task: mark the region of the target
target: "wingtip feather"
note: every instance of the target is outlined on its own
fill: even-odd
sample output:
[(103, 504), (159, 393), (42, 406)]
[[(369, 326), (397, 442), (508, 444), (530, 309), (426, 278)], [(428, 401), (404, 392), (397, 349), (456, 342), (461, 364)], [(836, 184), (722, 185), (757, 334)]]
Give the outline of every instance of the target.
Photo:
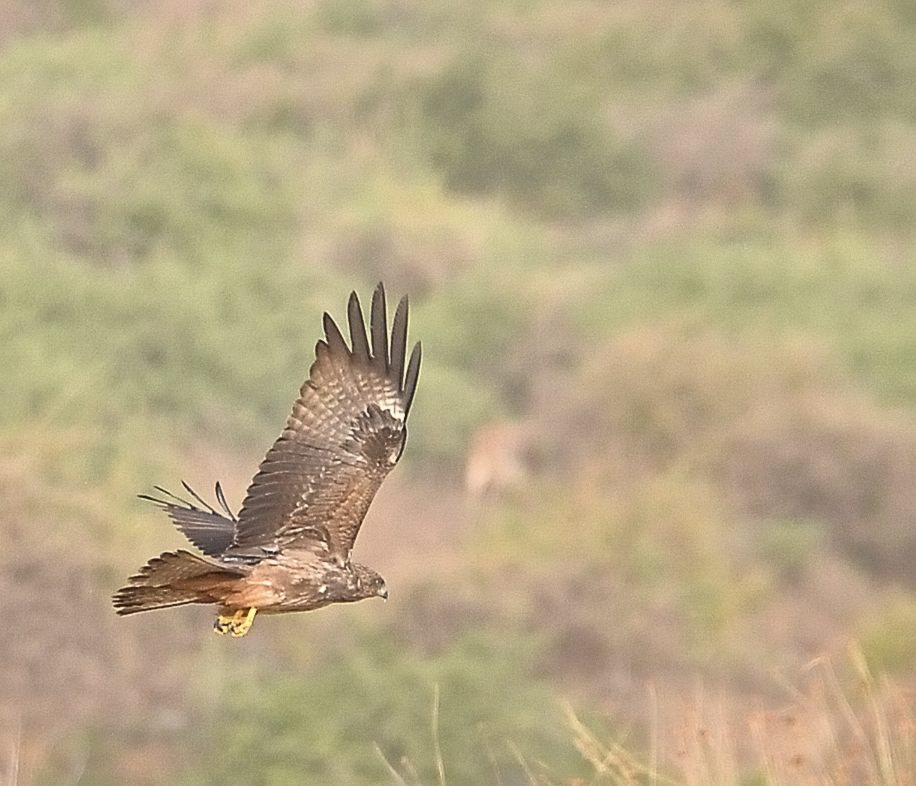
[(398, 391), (403, 391), (404, 373), (406, 358), (406, 347), (409, 304), (406, 294), (399, 302), (393, 319), (392, 326), (390, 348), (390, 373), (396, 384)]
[(370, 356), (369, 345), (362, 308), (357, 294), (354, 290), (350, 295), (348, 302), (348, 325), (350, 331), (353, 355), (361, 360), (368, 362)]
[(421, 342), (418, 341), (414, 346), (410, 356), (405, 377), (404, 390), (404, 402), (405, 414), (409, 412), (411, 407), (417, 384), (422, 354), (422, 349)]
[(387, 321), (387, 310), (384, 286), (380, 281), (373, 293), (371, 304), (370, 325), (372, 344), (373, 362), (383, 373), (387, 373), (389, 367)]
[(349, 351), (346, 342), (337, 324), (327, 311), (323, 313), (323, 326), (327, 342), (334, 355), (338, 355), (349, 356)]
[(218, 502), (230, 520), (235, 521), (237, 520), (235, 514), (230, 507), (220, 482), (216, 480), (215, 487), (215, 495)]

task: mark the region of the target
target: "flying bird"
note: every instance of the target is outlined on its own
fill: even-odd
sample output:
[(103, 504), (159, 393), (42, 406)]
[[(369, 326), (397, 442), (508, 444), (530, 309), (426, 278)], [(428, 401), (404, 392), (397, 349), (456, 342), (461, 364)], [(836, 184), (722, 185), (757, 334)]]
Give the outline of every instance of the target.
[(239, 637), (248, 633), (256, 614), (308, 611), (332, 604), (388, 595), (384, 579), (373, 569), (351, 561), (350, 554), (361, 525), (376, 492), (403, 452), (407, 435), (406, 426), (418, 379), (422, 348), (418, 341), (407, 360), (408, 299), (404, 297), (397, 306), (389, 338), (384, 287), (381, 282), (373, 292), (368, 333), (359, 297), (351, 292), (347, 308), (350, 345), (328, 313), (323, 316), (324, 338), (316, 343), (315, 359), (281, 435), (267, 453), (251, 483), (237, 516), (231, 511), (219, 482), (215, 488), (217, 508), (206, 502), (185, 483), (188, 500), (155, 486), (159, 496), (139, 495), (161, 507), (201, 554), (182, 549), (154, 557), (112, 597), (118, 615), (196, 603), (218, 605), (215, 632)]

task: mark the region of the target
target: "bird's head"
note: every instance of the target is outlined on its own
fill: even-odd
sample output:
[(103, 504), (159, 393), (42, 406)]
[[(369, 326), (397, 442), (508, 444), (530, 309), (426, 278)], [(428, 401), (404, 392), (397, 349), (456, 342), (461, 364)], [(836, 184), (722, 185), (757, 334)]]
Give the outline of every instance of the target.
[(351, 582), (351, 589), (354, 595), (353, 600), (359, 600), (371, 597), (381, 597), (387, 600), (388, 594), (386, 583), (382, 576), (370, 568), (354, 563), (352, 567), (353, 576)]

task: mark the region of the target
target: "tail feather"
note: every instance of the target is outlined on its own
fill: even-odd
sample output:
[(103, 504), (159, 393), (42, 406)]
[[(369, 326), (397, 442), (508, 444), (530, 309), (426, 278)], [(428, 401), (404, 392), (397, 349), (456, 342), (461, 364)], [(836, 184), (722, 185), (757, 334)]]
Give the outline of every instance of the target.
[(186, 604), (219, 602), (221, 597), (245, 574), (241, 571), (211, 562), (184, 550), (166, 553), (152, 559), (135, 575), (128, 579), (129, 583), (114, 594), (112, 600), (118, 614), (123, 615)]

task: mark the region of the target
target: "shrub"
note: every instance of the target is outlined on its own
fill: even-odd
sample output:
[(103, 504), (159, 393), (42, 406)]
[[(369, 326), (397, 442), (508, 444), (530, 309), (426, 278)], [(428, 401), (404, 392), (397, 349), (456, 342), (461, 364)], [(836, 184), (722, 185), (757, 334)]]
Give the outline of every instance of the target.
[(537, 72), (510, 58), (496, 59), (473, 56), (460, 58), (419, 85), (423, 143), (428, 147), (433, 164), (442, 172), (447, 186), (460, 193), (498, 194), (548, 217), (577, 216), (601, 212), (633, 210), (653, 192), (653, 172), (647, 156), (636, 141), (625, 141), (603, 117), (600, 103), (594, 94), (570, 89), (567, 81), (552, 63)]

